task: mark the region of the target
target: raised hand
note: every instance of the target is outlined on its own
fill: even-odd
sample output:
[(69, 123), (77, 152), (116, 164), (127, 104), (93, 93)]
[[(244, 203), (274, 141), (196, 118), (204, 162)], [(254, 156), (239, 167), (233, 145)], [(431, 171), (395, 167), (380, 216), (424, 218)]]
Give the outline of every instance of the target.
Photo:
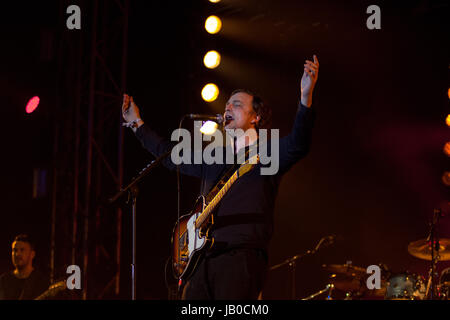
[(316, 55), (313, 55), (314, 62), (306, 60), (304, 66), (304, 71), (303, 75), (301, 79), (301, 101), (304, 106), (310, 107), (312, 103), (312, 94), (316, 83), (318, 78), (319, 68), (319, 62)]
[(126, 94), (123, 95), (122, 113), (123, 117), (126, 122), (131, 122), (136, 120), (140, 118), (140, 113), (138, 108), (134, 102), (133, 97), (131, 97)]

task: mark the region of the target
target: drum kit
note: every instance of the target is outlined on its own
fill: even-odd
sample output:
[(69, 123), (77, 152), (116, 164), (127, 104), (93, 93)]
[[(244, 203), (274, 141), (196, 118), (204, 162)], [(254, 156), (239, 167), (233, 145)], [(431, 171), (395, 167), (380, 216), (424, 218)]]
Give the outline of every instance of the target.
[(354, 266), (350, 262), (341, 265), (337, 264), (323, 265), (322, 268), (330, 274), (327, 286), (323, 289), (301, 300), (319, 299), (325, 295), (327, 300), (450, 300), (450, 268), (443, 269), (439, 278), (436, 271), (438, 262), (443, 261), (450, 261), (450, 239), (446, 238), (437, 238), (435, 230), (436, 226), (440, 217), (440, 211), (435, 212), (432, 223), (430, 223), (430, 233), (428, 238), (411, 242), (408, 246), (408, 253), (414, 257), (431, 262), (428, 276), (426, 277), (408, 272), (392, 272), (386, 265), (382, 264), (378, 265), (381, 275), (378, 289), (370, 289), (366, 282), (371, 275), (365, 268)]

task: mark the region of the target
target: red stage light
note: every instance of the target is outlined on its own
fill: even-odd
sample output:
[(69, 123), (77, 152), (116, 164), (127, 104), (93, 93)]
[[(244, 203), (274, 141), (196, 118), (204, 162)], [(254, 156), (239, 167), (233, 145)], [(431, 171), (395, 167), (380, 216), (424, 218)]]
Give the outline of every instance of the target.
[(445, 171), (442, 177), (442, 181), (446, 186), (450, 186), (450, 171), (446, 171), (446, 173)]
[(448, 156), (450, 157), (450, 141), (446, 143), (444, 147), (444, 153)]
[(37, 106), (38, 107), (40, 100), (41, 99), (37, 96), (36, 96), (32, 98), (28, 101), (26, 108), (26, 112), (29, 114), (36, 110)]

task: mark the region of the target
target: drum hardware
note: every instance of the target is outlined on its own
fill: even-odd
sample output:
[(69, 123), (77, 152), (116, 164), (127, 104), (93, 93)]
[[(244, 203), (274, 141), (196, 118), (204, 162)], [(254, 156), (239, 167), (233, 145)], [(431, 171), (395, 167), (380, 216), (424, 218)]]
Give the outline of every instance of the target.
[[(287, 264), (291, 269), (291, 296), (292, 300), (296, 300), (296, 266), (297, 260), (305, 258), (305, 257), (313, 255), (320, 249), (331, 245), (335, 243), (336, 236), (332, 235), (321, 238), (313, 250), (309, 250), (303, 254), (299, 254), (287, 259), (283, 262), (273, 266), (268, 270), (271, 271), (275, 270)], [(327, 285), (327, 289), (324, 289), (325, 291), (329, 289)]]
[(326, 299), (327, 300), (333, 300), (331, 296), (334, 288), (334, 285), (332, 284), (327, 284), (327, 286), (323, 289), (305, 298), (301, 299), (302, 300), (309, 300), (313, 299), (318, 296), (328, 291), (328, 295)]
[(333, 273), (346, 275), (352, 277), (364, 277), (366, 274), (366, 269), (365, 269), (361, 267), (354, 266), (351, 264), (341, 264), (343, 265), (336, 264), (324, 265), (321, 266), (328, 271), (332, 272)]
[[(435, 209), (433, 213), (433, 218), (429, 225), (429, 234), (427, 238), (411, 242), (408, 246), (408, 252), (413, 256), (423, 260), (430, 261), (430, 268), (427, 277), (405, 271), (396, 273), (389, 271), (386, 265), (382, 264), (379, 265), (382, 271), (381, 288), (373, 290), (367, 289), (366, 282), (368, 275), (366, 269), (348, 264), (338, 264), (322, 265), (324, 269), (330, 272), (330, 277), (327, 286), (323, 289), (301, 300), (311, 300), (325, 293), (328, 293), (326, 300), (340, 299), (347, 300), (361, 299), (410, 300), (448, 300), (450, 296), (450, 267), (441, 272), (441, 277), (437, 280), (437, 267), (439, 261), (450, 261), (450, 239), (446, 238), (439, 238), (437, 231), (440, 218), (442, 218), (441, 210)], [(343, 291), (346, 297), (341, 296)]]
[(323, 269), (331, 272), (330, 279), (330, 283), (333, 284), (336, 289), (346, 293), (352, 296), (353, 296), (355, 292), (359, 292), (363, 284), (363, 278), (366, 274), (364, 268), (354, 266), (350, 264), (345, 264), (341, 265), (335, 264), (329, 265), (322, 265)]
[(322, 268), (330, 273), (329, 279), (329, 283), (333, 285), (335, 291), (334, 293), (335, 299), (350, 300), (357, 300), (361, 299), (365, 296), (367, 288), (366, 285), (366, 279), (368, 275), (365, 268), (360, 267), (352, 265), (350, 262), (346, 264), (338, 264), (322, 265)]
[(408, 252), (412, 255), (420, 259), (430, 261), (431, 264), (428, 277), (428, 283), (426, 287), (425, 299), (435, 300), (437, 292), (436, 271), (438, 262), (443, 261), (450, 260), (450, 239), (439, 239), (436, 230), (440, 218), (443, 216), (440, 209), (434, 209), (432, 221), (430, 224), (430, 229), (428, 238), (412, 242), (408, 245)]

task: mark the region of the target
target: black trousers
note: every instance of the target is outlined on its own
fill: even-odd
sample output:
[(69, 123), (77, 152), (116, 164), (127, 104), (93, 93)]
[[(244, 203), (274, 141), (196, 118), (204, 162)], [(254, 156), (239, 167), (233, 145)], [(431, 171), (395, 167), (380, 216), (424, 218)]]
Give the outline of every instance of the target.
[(256, 300), (262, 289), (267, 275), (268, 265), (267, 256), (264, 250), (258, 249), (234, 249), (218, 255), (203, 257), (194, 273), (188, 280), (184, 287), (182, 295), (182, 300)]

